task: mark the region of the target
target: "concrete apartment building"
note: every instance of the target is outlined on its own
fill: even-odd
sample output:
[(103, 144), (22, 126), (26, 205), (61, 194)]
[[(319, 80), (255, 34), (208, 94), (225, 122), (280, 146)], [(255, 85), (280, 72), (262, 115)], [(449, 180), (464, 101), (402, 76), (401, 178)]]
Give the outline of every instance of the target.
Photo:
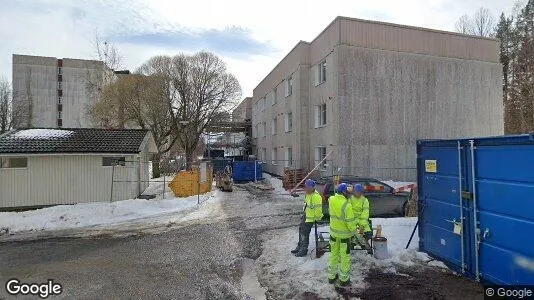
[(311, 42), (300, 41), (254, 89), (252, 111), (253, 139), (258, 157), (265, 162), (264, 170), (281, 176), (285, 167), (311, 169), (328, 153), (333, 152), (320, 168), (321, 175), (346, 174), (376, 177), (382, 179), (415, 180), (416, 152), (416, 140), (422, 138), (452, 138), (503, 134), (502, 71), (499, 61), (499, 40), (470, 36), (436, 30), (342, 17), (338, 17)]
[(239, 122), (243, 122), (246, 120), (250, 120), (252, 117), (252, 97), (246, 97), (236, 106), (232, 112), (232, 121)]
[(13, 54), (13, 98), (14, 108), (21, 114), (19, 123), (21, 127), (70, 128), (83, 128), (92, 127), (87, 111), (90, 106), (98, 100), (96, 93), (89, 93), (89, 84), (102, 83), (105, 67), (102, 61), (47, 57), (22, 55)]

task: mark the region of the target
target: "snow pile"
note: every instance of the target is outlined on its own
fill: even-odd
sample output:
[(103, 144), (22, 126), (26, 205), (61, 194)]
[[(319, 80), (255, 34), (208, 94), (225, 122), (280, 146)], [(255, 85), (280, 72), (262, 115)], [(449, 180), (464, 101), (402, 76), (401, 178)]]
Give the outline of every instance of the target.
[[(134, 199), (112, 202), (81, 203), (73, 205), (62, 205), (30, 211), (20, 212), (0, 212), (0, 228), (6, 228), (10, 234), (21, 232), (32, 231), (54, 230), (78, 228), (99, 225), (114, 224), (128, 221), (132, 221), (151, 217), (183, 211), (197, 206), (197, 196), (185, 198), (177, 198), (154, 200)], [(205, 202), (205, 198), (213, 196), (213, 192), (201, 196)]]
[(287, 193), (287, 191), (283, 188), (283, 184), (281, 179), (276, 178), (266, 173), (263, 173), (263, 175), (264, 179), (269, 180), (271, 184), (274, 189), (274, 192), (279, 193)]
[[(276, 298), (292, 298), (305, 292), (315, 293), (325, 298), (334, 299), (339, 297), (333, 286), (327, 283), (327, 270), (329, 253), (324, 254), (321, 258), (315, 258), (314, 230), (310, 235), (310, 250), (307, 257), (298, 258), (289, 253), (296, 245), (298, 241), (298, 227), (289, 229), (282, 230), (275, 234), (271, 233), (264, 235), (264, 250), (262, 255), (259, 259), (260, 267), (260, 279), (266, 281), (270, 285), (280, 286), (281, 294), (277, 295), (270, 295)], [(418, 218), (394, 218), (388, 219), (376, 218), (372, 220), (373, 226), (382, 225), (382, 235), (387, 238), (389, 258), (384, 260), (378, 260), (363, 251), (356, 251), (352, 252), (351, 287), (356, 289), (365, 288), (364, 278), (370, 269), (378, 268), (387, 273), (396, 273), (396, 266), (417, 266), (431, 259), (425, 254), (417, 251), (418, 245), (417, 230), (408, 250), (405, 248)], [(328, 226), (318, 228), (318, 232), (328, 232)], [(433, 262), (433, 266), (446, 267), (442, 262)]]
[(28, 129), (26, 130), (21, 130), (10, 136), (14, 138), (25, 139), (48, 139), (63, 138), (68, 137), (75, 132), (67, 130), (49, 129)]

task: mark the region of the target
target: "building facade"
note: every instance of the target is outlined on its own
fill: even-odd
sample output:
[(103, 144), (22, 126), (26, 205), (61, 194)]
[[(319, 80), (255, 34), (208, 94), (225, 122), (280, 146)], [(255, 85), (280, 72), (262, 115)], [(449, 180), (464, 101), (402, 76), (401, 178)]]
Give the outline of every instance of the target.
[(47, 57), (22, 55), (13, 54), (13, 101), (14, 109), (17, 113), (18, 127), (75, 128), (87, 128), (92, 126), (88, 111), (91, 106), (98, 100), (98, 90), (104, 79), (105, 66), (102, 61)]
[(134, 129), (119, 130), (115, 129), (87, 129), (73, 128), (65, 129), (36, 128), (10, 131), (0, 137), (0, 208), (27, 207), (94, 202), (116, 201), (136, 198), (149, 186), (149, 159), (157, 150), (152, 134), (146, 130)]
[(414, 27), (342, 17), (338, 17), (311, 42), (300, 41), (254, 89), (252, 111), (253, 140), (258, 157), (265, 162), (264, 170), (280, 175), (285, 167), (311, 169), (328, 154), (327, 160), (318, 168), (321, 175), (345, 174), (375, 177), (381, 179), (415, 180), (416, 152), (416, 140), (423, 138), (454, 138), (503, 134), (502, 71), (499, 61), (499, 40)]
[(252, 97), (247, 97), (242, 100), (240, 104), (238, 104), (232, 112), (232, 121), (237, 122), (245, 122), (245, 120), (250, 120), (252, 117)]

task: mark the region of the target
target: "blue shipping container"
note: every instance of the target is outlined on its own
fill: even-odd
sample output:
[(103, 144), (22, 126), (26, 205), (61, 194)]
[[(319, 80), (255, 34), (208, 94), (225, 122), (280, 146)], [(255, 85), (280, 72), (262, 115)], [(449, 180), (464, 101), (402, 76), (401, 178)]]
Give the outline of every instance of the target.
[(236, 161), (233, 163), (232, 174), (233, 180), (237, 182), (261, 180), (263, 175), (263, 170), (261, 161)]
[(494, 284), (519, 285), (534, 284), (534, 135), (523, 135), (457, 140), (422, 140), (417, 142), (417, 155), (419, 211), (419, 249), (443, 261), (454, 270), (477, 280)]

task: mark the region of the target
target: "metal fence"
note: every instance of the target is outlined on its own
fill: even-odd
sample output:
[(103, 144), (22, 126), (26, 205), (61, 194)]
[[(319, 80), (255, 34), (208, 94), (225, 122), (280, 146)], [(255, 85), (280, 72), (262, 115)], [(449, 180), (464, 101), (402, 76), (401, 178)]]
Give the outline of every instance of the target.
[[(150, 161), (138, 161), (117, 160), (110, 163), (110, 185), (109, 202), (134, 198), (153, 199), (170, 199), (175, 197), (175, 196), (169, 185), (178, 173), (184, 169), (180, 162), (169, 162), (160, 164), (160, 177), (156, 178), (152, 178), (152, 169)], [(204, 182), (211, 181), (211, 178), (202, 178), (200, 176), (193, 178), (180, 178), (181, 184), (194, 185), (200, 190), (200, 185)], [(197, 205), (203, 202), (210, 198), (198, 193), (197, 198)]]

